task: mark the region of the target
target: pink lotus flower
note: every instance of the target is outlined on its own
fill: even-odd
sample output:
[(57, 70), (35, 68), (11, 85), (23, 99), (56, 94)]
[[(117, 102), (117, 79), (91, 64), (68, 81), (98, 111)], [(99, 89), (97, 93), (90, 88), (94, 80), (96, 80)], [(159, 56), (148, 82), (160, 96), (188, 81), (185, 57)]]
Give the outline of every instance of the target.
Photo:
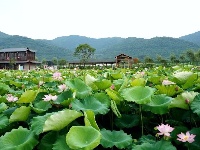
[(45, 101), (51, 101), (51, 100), (55, 101), (57, 98), (56, 94), (55, 96), (54, 96), (50, 94), (49, 95), (45, 95), (44, 94), (45, 98), (41, 98)]
[(194, 139), (196, 135), (190, 134), (187, 130), (186, 134), (185, 134), (181, 132), (181, 134), (176, 135), (178, 136), (177, 140), (183, 142), (188, 142), (190, 143), (194, 142)]
[(167, 80), (163, 80), (162, 83), (162, 85), (167, 85), (176, 84), (174, 82)]
[(62, 92), (66, 90), (67, 90), (67, 86), (64, 84), (58, 86), (59, 90), (58, 92)]
[(163, 136), (169, 137), (170, 136), (170, 132), (171, 132), (175, 129), (171, 127), (167, 124), (166, 125), (162, 124), (160, 125), (156, 127), (156, 128), (161, 132), (156, 134), (161, 135), (165, 135)]
[(7, 102), (14, 102), (18, 100), (18, 97), (15, 97), (11, 94), (7, 94), (7, 98), (5, 98), (9, 101)]
[(53, 78), (56, 80), (62, 80), (63, 79), (60, 72), (56, 72), (54, 73), (53, 74)]

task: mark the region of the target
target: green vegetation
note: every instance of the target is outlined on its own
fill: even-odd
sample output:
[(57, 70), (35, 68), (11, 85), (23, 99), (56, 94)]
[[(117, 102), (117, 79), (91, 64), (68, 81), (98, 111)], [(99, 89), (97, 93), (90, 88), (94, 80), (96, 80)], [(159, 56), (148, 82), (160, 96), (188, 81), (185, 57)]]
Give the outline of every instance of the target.
[(133, 38), (134, 37), (126, 38), (121, 38), (117, 37), (109, 38), (103, 38), (97, 39), (80, 36), (73, 36), (59, 37), (55, 39), (51, 40), (34, 40), (29, 38), (18, 36), (11, 36), (0, 32), (0, 49), (14, 47), (29, 47), (30, 49), (37, 50), (36, 54), (38, 59), (41, 60), (44, 58), (47, 60), (52, 60), (53, 57), (57, 57), (59, 59), (64, 59), (68, 61), (79, 60), (73, 55), (75, 50), (80, 44), (85, 43), (96, 49), (94, 56), (94, 60), (114, 60), (115, 56), (119, 55), (119, 54), (123, 53), (130, 56), (139, 58), (140, 61), (144, 61), (145, 57), (149, 57), (155, 61), (157, 55), (161, 55), (164, 60), (170, 59), (171, 54), (177, 57), (189, 50), (196, 52), (200, 49), (198, 42), (200, 38), (198, 38), (199, 32), (195, 33), (195, 37), (190, 37), (193, 35), (188, 35), (188, 39), (185, 37), (178, 38), (162, 37), (156, 37), (151, 39)]
[(14, 149), (19, 150), (23, 149), (30, 150), (35, 149), (39, 150), (50, 149), (56, 150), (65, 149), (81, 149), (85, 150), (94, 149), (117, 149), (138, 150), (142, 149), (149, 150), (177, 150), (181, 149), (200, 150), (200, 91), (199, 66), (185, 64), (167, 67), (160, 66), (146, 67), (137, 67), (133, 69), (114, 69), (92, 70), (82, 69), (38, 70), (23, 71), (17, 70), (0, 70), (0, 144), (0, 149), (9, 150)]
[(88, 61), (92, 56), (92, 54), (93, 56), (96, 49), (87, 44), (81, 44), (75, 49), (74, 56), (79, 58), (82, 63), (84, 63)]

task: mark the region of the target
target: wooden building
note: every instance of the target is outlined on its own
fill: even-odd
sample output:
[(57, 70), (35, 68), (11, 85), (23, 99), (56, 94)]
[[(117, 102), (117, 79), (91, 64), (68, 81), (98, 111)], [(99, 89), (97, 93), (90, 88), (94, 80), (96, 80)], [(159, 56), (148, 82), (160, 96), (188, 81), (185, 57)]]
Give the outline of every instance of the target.
[(40, 65), (40, 62), (36, 61), (35, 51), (31, 50), (28, 48), (8, 48), (6, 49), (1, 49), (0, 52), (0, 69), (13, 69), (18, 70), (16, 69), (23, 70), (28, 70), (36, 68), (39, 63)]
[(115, 57), (116, 61), (116, 67), (122, 67), (120, 66), (125, 67), (131, 68), (133, 63), (133, 58), (129, 56), (124, 54), (121, 54)]

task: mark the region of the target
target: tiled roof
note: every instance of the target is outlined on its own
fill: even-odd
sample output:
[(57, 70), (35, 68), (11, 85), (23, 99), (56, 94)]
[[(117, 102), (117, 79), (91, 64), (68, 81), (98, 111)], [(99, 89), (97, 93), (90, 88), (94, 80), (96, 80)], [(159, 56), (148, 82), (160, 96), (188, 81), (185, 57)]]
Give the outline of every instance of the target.
[(4, 49), (1, 49), (0, 52), (23, 52), (28, 50), (32, 52), (36, 52), (32, 50), (31, 50), (28, 48), (8, 48)]

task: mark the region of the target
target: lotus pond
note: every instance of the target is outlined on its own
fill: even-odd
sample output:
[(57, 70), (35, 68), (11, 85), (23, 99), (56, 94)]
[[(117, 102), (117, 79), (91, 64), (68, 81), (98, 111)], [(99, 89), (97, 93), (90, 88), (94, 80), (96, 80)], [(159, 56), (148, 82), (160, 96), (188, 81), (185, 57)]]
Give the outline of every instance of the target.
[(145, 68), (125, 69), (85, 70), (70, 69), (56, 70), (40, 70), (22, 71), (0, 70), (0, 150), (33, 150), (65, 150), (76, 149), (80, 150), (103, 149), (151, 150), (200, 150), (200, 75), (198, 67), (189, 65), (184, 66), (163, 67)]

